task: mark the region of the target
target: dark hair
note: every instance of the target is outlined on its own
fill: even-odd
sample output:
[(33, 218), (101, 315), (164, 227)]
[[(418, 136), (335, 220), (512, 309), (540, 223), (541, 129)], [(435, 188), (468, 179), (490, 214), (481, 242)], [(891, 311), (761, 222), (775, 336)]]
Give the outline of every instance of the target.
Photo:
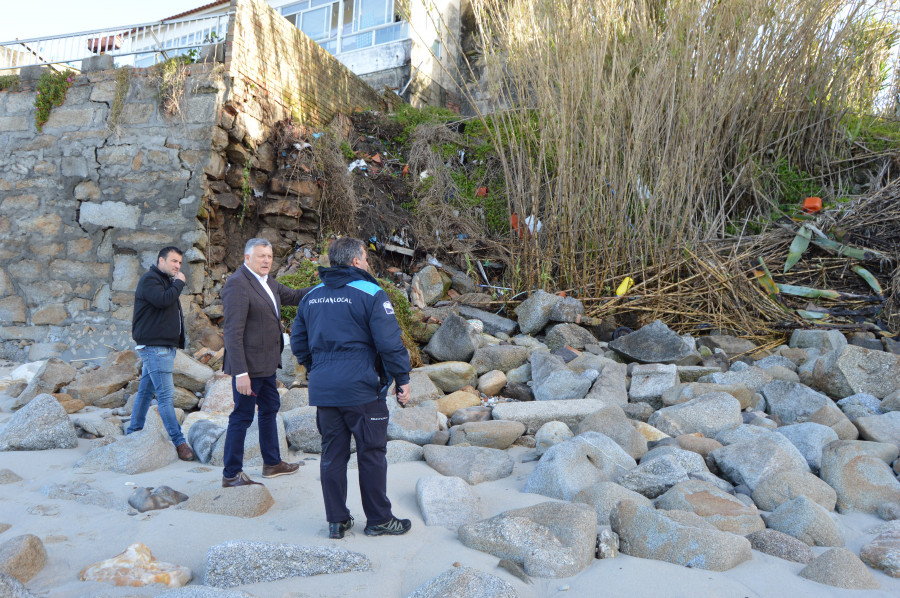
[(167, 246), (160, 250), (157, 257), (158, 261), (160, 259), (166, 260), (170, 252), (176, 252), (179, 256), (183, 256), (183, 252), (179, 248), (172, 246)]
[(329, 262), (331, 266), (349, 265), (354, 258), (358, 258), (362, 259), (365, 253), (365, 246), (363, 242), (352, 237), (340, 237), (331, 243), (328, 250)]

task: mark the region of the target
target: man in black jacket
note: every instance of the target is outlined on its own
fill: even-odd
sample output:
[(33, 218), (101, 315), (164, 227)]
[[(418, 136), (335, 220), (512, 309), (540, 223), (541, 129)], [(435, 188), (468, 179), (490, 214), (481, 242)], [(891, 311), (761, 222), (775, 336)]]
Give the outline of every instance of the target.
[(389, 413), (385, 398), (391, 379), (396, 381), (397, 399), (403, 405), (409, 400), (410, 360), (389, 298), (369, 273), (365, 245), (357, 239), (342, 237), (332, 243), (328, 251), (331, 267), (318, 269), (323, 283), (312, 289), (299, 305), (291, 336), (291, 348), (298, 361), (308, 369), (309, 404), (317, 407), (317, 425), (322, 437), (321, 444), (320, 475), (330, 538), (339, 539), (353, 526), (353, 520), (346, 506), (347, 474), (351, 434), (356, 441), (361, 501), (367, 520), (365, 535), (400, 535), (410, 530), (411, 521), (394, 517), (386, 491), (386, 448)]
[(159, 253), (156, 267), (152, 266), (140, 279), (135, 292), (132, 329), (132, 336), (137, 344), (136, 349), (142, 360), (142, 377), (133, 405), (131, 421), (126, 433), (131, 433), (142, 429), (155, 391), (159, 414), (180, 458), (186, 461), (194, 460), (194, 454), (182, 433), (173, 407), (174, 391), (173, 373), (176, 348), (181, 349), (185, 348), (185, 336), (183, 316), (179, 299), (185, 283), (185, 277), (181, 270), (183, 252), (172, 246), (163, 248)]

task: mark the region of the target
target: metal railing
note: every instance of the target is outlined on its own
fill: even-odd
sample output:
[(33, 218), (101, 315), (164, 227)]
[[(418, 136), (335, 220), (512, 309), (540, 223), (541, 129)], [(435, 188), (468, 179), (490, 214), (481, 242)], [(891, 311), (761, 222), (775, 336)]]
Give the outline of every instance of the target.
[(117, 27), (52, 36), (0, 42), (0, 72), (32, 65), (52, 65), (79, 70), (81, 60), (99, 54), (113, 55), (117, 66), (127, 65), (145, 67), (175, 56), (188, 54), (195, 58), (199, 56), (204, 47), (224, 41), (229, 20), (233, 12), (199, 18), (164, 21)]

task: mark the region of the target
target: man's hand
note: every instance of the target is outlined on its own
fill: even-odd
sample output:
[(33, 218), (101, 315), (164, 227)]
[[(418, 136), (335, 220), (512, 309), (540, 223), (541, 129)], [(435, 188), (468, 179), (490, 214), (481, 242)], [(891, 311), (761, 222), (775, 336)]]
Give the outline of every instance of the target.
[(397, 394), (397, 398), (401, 405), (405, 405), (408, 401), (410, 397), (409, 383), (403, 385), (396, 388)]
[(173, 276), (173, 280), (179, 280), (183, 282), (187, 282), (186, 281), (185, 275), (181, 272), (179, 271)]
[(252, 395), (252, 390), (251, 383), (249, 375), (245, 375), (236, 378), (235, 382), (237, 390), (239, 394), (248, 396)]

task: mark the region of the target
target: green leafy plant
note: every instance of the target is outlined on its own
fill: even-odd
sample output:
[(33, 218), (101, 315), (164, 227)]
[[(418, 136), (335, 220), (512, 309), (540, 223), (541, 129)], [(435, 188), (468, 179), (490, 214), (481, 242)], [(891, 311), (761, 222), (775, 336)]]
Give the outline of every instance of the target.
[(458, 116), (448, 109), (430, 106), (419, 109), (404, 103), (399, 106), (394, 112), (390, 114), (391, 119), (403, 128), (402, 132), (396, 137), (396, 141), (402, 145), (407, 145), (411, 140), (412, 131), (418, 126), (422, 124), (436, 124), (449, 122), (459, 118)]
[(52, 107), (57, 107), (62, 105), (65, 99), (66, 93), (72, 84), (73, 71), (68, 70), (64, 71), (49, 71), (42, 74), (36, 86), (35, 109), (35, 122), (37, 130), (40, 131), (49, 118)]
[(187, 66), (193, 62), (192, 57), (185, 55), (174, 57), (155, 65), (153, 77), (157, 86), (157, 97), (161, 108), (166, 115), (173, 116), (181, 112), (181, 101), (184, 94), (185, 82), (187, 75)]
[(406, 293), (386, 279), (377, 279), (379, 286), (386, 292), (393, 307), (395, 316), (401, 329), (401, 337), (404, 345), (410, 353), (410, 358), (414, 368), (422, 364), (418, 345), (412, 337), (410, 332), (414, 321), (414, 315)]
[(239, 217), (239, 225), (242, 226), (249, 209), (249, 201), (252, 195), (252, 188), (250, 183), (251, 165), (251, 160), (249, 157), (243, 168), (241, 192), (242, 201), (241, 210)]
[(13, 91), (17, 91), (19, 86), (20, 80), (19, 75), (14, 74), (12, 75), (0, 75), (0, 91), (6, 90)]
[(343, 155), (346, 160), (351, 161), (355, 159), (355, 153), (348, 141), (345, 140), (340, 143), (340, 149)]
[(125, 104), (125, 99), (130, 88), (132, 69), (128, 65), (117, 70), (116, 77), (116, 88), (115, 93), (107, 121), (107, 125), (110, 131), (115, 131), (118, 127), (121, 114)]
[[(320, 281), (318, 273), (318, 263), (302, 259), (296, 272), (279, 277), (277, 281), (292, 289), (298, 289), (317, 285)], [(286, 326), (290, 326), (296, 315), (297, 306), (283, 306), (281, 308), (281, 316)]]

